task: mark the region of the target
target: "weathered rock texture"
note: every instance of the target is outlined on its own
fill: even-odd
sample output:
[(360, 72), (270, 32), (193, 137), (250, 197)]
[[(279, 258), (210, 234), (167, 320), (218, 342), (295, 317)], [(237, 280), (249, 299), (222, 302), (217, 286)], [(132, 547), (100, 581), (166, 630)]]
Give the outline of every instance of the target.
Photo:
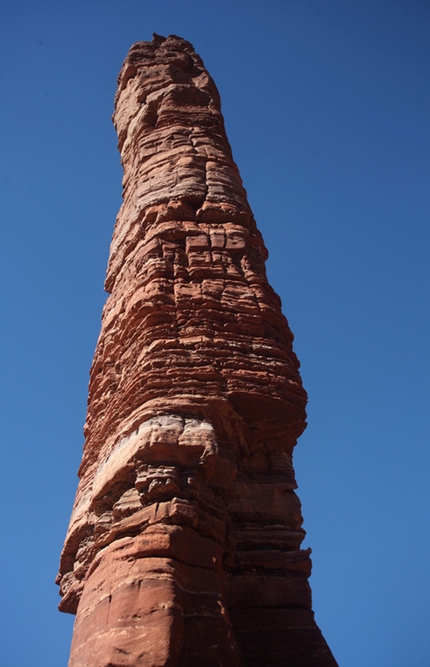
[(299, 549), (304, 536), (291, 456), (296, 440), (304, 429), (306, 395), (302, 387), (290, 331), (278, 298), (267, 282), (264, 265), (267, 253), (255, 223), (224, 130), (217, 88), (190, 44), (179, 37), (155, 38), (132, 46), (120, 74), (114, 115), (124, 171), (124, 199), (114, 231), (106, 281), (110, 294), (103, 312), (102, 327), (91, 371), (86, 440), (76, 500), (61, 560), (59, 580), (62, 595), (61, 610), (77, 614), (69, 667), (238, 667), (336, 665), (314, 620), (308, 578), (311, 567), (308, 550)]

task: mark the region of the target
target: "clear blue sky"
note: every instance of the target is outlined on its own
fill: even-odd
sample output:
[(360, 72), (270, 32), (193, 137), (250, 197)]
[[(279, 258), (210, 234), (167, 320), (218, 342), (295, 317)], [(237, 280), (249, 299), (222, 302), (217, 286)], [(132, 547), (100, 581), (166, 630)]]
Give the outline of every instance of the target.
[(317, 619), (341, 667), (428, 667), (430, 663), (429, 408), (429, 308), (430, 4), (424, 0), (192, 0), (183, 2), (168, 0), (0, 0), (0, 179), (2, 307), (1, 350), (2, 499), (1, 600), (2, 662), (11, 667), (66, 667), (73, 619), (56, 611), (57, 591), (53, 582), (74, 496), (82, 447), (88, 375), (105, 297), (102, 287), (113, 225), (121, 198), (121, 172), (111, 116), (118, 72), (131, 43), (160, 34), (179, 34), (193, 43), (217, 83), (222, 98), (227, 130), (256, 218), (270, 252), (268, 271), (294, 332), (309, 402), (309, 427), (296, 448), (295, 464), (314, 568), (311, 580)]

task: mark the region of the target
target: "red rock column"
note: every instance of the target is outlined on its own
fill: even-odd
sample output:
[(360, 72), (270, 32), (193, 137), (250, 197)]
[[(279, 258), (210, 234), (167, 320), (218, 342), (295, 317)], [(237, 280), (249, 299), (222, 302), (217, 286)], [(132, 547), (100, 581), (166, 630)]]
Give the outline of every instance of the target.
[(114, 117), (124, 171), (124, 200), (115, 226), (106, 280), (109, 296), (103, 312), (102, 327), (91, 370), (85, 445), (76, 499), (60, 565), (61, 610), (77, 614), (69, 667), (236, 667), (337, 665), (313, 619), (308, 581), (311, 565), (308, 551), (299, 550), (304, 534), (291, 457), (294, 445), (305, 426), (306, 395), (302, 387), (290, 331), (278, 298), (267, 282), (264, 265), (267, 254), (249, 206), (226, 136), (216, 87), (190, 44), (178, 37), (154, 37), (153, 41), (133, 45), (120, 72)]

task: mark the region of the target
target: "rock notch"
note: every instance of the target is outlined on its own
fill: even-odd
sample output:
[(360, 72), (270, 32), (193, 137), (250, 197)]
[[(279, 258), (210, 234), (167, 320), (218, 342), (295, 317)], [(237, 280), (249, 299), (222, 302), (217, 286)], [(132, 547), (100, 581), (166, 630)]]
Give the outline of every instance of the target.
[(106, 280), (107, 299), (102, 318), (102, 327), (91, 370), (84, 450), (77, 493), (60, 567), (61, 611), (77, 613), (69, 667), (284, 667), (333, 666), (337, 665), (314, 620), (308, 579), (311, 569), (310, 550), (300, 550), (304, 534), (291, 453), (305, 426), (306, 395), (302, 386), (290, 330), (278, 297), (268, 283), (264, 263), (268, 253), (257, 228), (226, 136), (217, 88), (190, 43), (175, 36), (165, 38), (155, 35), (153, 41), (133, 45), (120, 72), (114, 116), (124, 172), (123, 203), (114, 229)]

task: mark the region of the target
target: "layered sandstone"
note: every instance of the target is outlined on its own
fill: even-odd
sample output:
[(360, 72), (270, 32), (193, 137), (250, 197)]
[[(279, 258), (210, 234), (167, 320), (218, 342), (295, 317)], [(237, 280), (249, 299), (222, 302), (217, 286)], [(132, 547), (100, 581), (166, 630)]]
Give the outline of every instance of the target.
[(292, 450), (305, 425), (306, 399), (292, 347), (292, 337), (278, 297), (267, 282), (264, 263), (267, 256), (226, 137), (217, 88), (190, 44), (175, 36), (134, 44), (120, 72), (114, 117), (124, 171), (123, 202), (114, 231), (106, 281), (109, 296), (103, 312), (102, 327), (91, 370), (85, 444), (78, 490), (60, 565), (61, 610), (77, 614), (69, 667), (189, 667), (332, 666), (336, 664), (313, 618), (308, 580), (311, 567), (309, 551), (300, 549), (304, 534), (292, 463)]

